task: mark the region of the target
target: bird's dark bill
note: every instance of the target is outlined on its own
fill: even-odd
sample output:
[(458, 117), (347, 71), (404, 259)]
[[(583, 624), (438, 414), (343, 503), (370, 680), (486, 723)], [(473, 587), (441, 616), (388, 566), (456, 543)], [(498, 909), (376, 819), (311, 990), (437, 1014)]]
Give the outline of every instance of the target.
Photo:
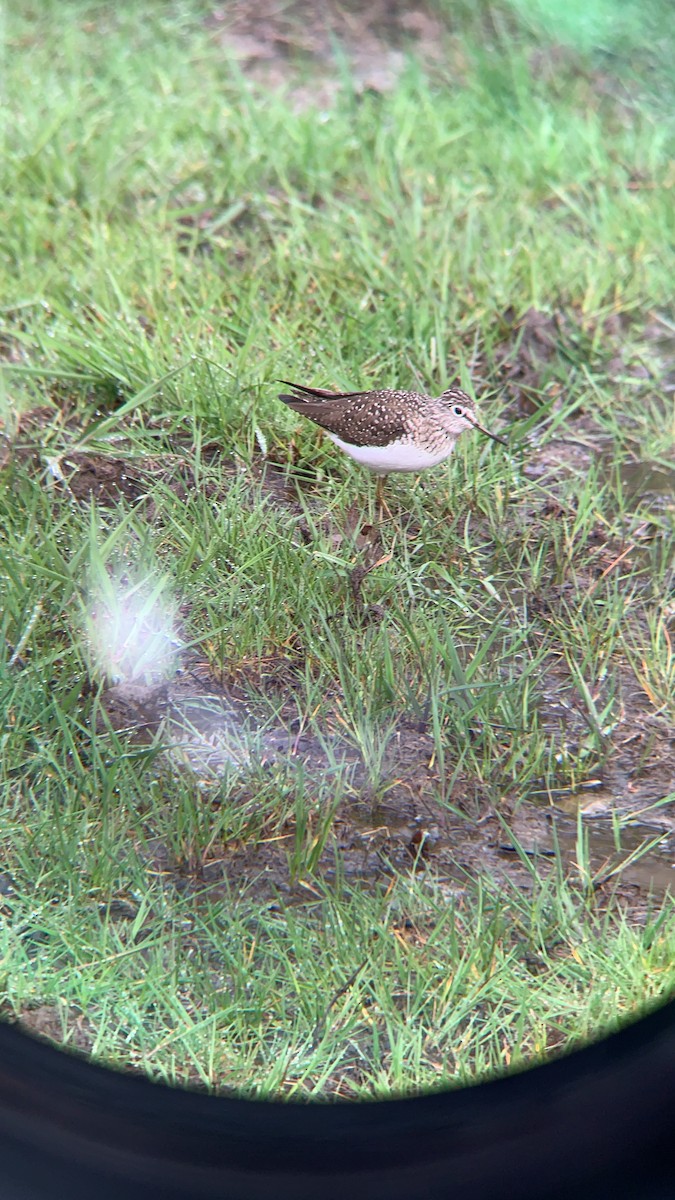
[(491, 432), (483, 426), (473, 417), (469, 417), (469, 419), (476, 429), (492, 440), (506, 446), (508, 443), (506, 439)]

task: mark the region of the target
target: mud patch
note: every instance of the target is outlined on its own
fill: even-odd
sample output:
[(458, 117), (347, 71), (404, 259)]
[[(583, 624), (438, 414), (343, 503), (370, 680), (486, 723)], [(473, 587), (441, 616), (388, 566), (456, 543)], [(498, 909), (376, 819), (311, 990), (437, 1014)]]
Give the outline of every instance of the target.
[(211, 500), (225, 496), (228, 484), (236, 470), (235, 464), (222, 455), (222, 446), (207, 443), (201, 447), (202, 462), (209, 463), (218, 460), (219, 478), (201, 476), (198, 484), (190, 456), (195, 451), (191, 440), (183, 453), (167, 452), (156, 457), (63, 450), (63, 426), (54, 410), (46, 408), (35, 410), (21, 418), (18, 434), (13, 440), (0, 434), (0, 468), (7, 466), (12, 459), (21, 464), (31, 463), (46, 478), (47, 484), (76, 502), (87, 504), (92, 498), (103, 508), (114, 507), (122, 503), (142, 506), (146, 519), (151, 522), (157, 514), (158, 504), (152, 493), (158, 484), (163, 485), (180, 500), (186, 500), (196, 491)]
[(124, 682), (106, 688), (101, 695), (101, 711), (96, 713), (95, 722), (96, 733), (104, 734), (108, 725), (117, 732), (127, 735), (134, 743), (148, 743), (156, 736), (169, 708), (169, 683), (154, 685), (142, 683)]
[(48, 461), (48, 469), (52, 477), (65, 486), (77, 501), (95, 499), (102, 507), (114, 505), (123, 500), (134, 503), (147, 491), (141, 471), (135, 471), (127, 459), (80, 453), (76, 453)]
[(675, 314), (652, 311), (644, 322), (631, 321), (627, 314), (613, 314), (604, 321), (603, 328), (604, 343), (611, 352), (606, 368), (611, 378), (617, 381), (624, 380), (637, 385), (648, 380), (657, 384), (666, 394), (675, 391)]
[(497, 379), (507, 396), (509, 416), (522, 417), (536, 412), (543, 403), (542, 391), (556, 375), (555, 368), (567, 357), (581, 337), (581, 331), (569, 315), (562, 312), (547, 312), (530, 307), (520, 318), (513, 309), (507, 309), (501, 316), (500, 325), (502, 336), (494, 351), (494, 361)]
[[(148, 852), (148, 867), (198, 898), (247, 893), (270, 902), (305, 903), (318, 895), (316, 884), (351, 884), (379, 890), (396, 874), (426, 875), (455, 895), (474, 888), (479, 878), (529, 891), (533, 885), (533, 864), (540, 878), (557, 868), (559, 858), (568, 875), (602, 895), (618, 895), (639, 916), (649, 895), (662, 896), (675, 881), (675, 803), (668, 798), (668, 766), (675, 751), (667, 726), (654, 718), (641, 737), (636, 725), (616, 738), (618, 751), (578, 792), (533, 786), (531, 798), (491, 803), (479, 780), (465, 774), (443, 776), (437, 765), (434, 740), (423, 726), (402, 722), (383, 748), (377, 770), (343, 740), (326, 704), (325, 728), (320, 738), (299, 728), (290, 703), (273, 722), (261, 720), (255, 701), (230, 691), (212, 678), (186, 671), (158, 690), (126, 684), (107, 690), (102, 703), (112, 724), (114, 706), (125, 697), (123, 733), (147, 741), (156, 736), (170, 769), (190, 772), (199, 787), (205, 807), (225, 805), (253, 814), (261, 811), (259, 798), (266, 785), (265, 772), (281, 771), (282, 790), (294, 790), (293, 773), (302, 772), (306, 803), (303, 818), (275, 803), (276, 817), (268, 806), (250, 837), (240, 834), (182, 856), (158, 840)], [(549, 721), (563, 720), (568, 753), (574, 753), (574, 710), (563, 702), (558, 718), (553, 701), (547, 702)], [(338, 771), (344, 791), (332, 801), (330, 783)], [(575, 736), (581, 741), (588, 726), (579, 712)], [(218, 789), (224, 773), (231, 781), (225, 794)]]
[(148, 744), (158, 738), (164, 754), (174, 768), (188, 768), (206, 787), (219, 780), (228, 769), (242, 770), (251, 764), (254, 753), (257, 764), (263, 764), (288, 751), (294, 739), (292, 735), (278, 730), (261, 735), (250, 707), (240, 698), (235, 697), (223, 686), (190, 669), (178, 672), (174, 679), (157, 684), (134, 681), (126, 681), (104, 688), (95, 720), (97, 733), (104, 734), (108, 727), (129, 738), (134, 744)]
[[(268, 87), (288, 87), (291, 100), (296, 110), (330, 106), (343, 86), (336, 58), (336, 44), (349, 65), (355, 93), (389, 91), (394, 87), (404, 66), (406, 50), (414, 50), (417, 57), (431, 63), (440, 61), (447, 41), (447, 29), (432, 9), (421, 3), (413, 7), (389, 0), (376, 0), (366, 6), (330, 3), (318, 6), (305, 0), (280, 5), (277, 0), (266, 0), (254, 5), (241, 2), (215, 8), (205, 22), (224, 49), (239, 61), (247, 76)], [(299, 79), (298, 67), (304, 63), (312, 70), (313, 78), (305, 83)]]
[(23, 1010), (16, 1019), (19, 1026), (32, 1035), (63, 1046), (68, 1046), (81, 1052), (90, 1054), (94, 1046), (96, 1032), (86, 1015), (75, 1008), (48, 1004), (44, 1004)]

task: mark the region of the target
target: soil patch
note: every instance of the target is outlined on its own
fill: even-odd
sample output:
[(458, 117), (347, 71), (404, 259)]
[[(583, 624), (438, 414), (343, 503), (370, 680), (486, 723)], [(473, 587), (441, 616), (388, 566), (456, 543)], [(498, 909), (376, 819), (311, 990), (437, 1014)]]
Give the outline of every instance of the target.
[[(95, 1042), (95, 1031), (85, 1014), (74, 1008), (48, 1004), (44, 1004), (23, 1010), (17, 1018), (19, 1026), (31, 1034), (62, 1046), (66, 1045), (83, 1053), (90, 1054)], [(14, 1019), (12, 1014), (8, 1019)]]
[[(329, 106), (343, 86), (336, 56), (336, 45), (348, 63), (356, 92), (384, 92), (393, 88), (404, 66), (406, 50), (413, 49), (417, 57), (435, 63), (442, 58), (448, 30), (430, 7), (420, 3), (413, 8), (397, 0), (375, 0), (367, 5), (329, 3), (317, 5), (309, 0), (296, 0), (282, 5), (276, 0), (263, 0), (255, 5), (241, 1), (214, 9), (205, 22), (226, 51), (237, 59), (249, 77), (268, 87), (287, 87), (296, 110)], [(298, 68), (304, 63), (314, 71), (311, 81), (301, 81)]]
[[(666, 804), (675, 753), (674, 733), (658, 717), (644, 718), (636, 709), (637, 696), (631, 696), (632, 719), (621, 721), (613, 755), (579, 791), (541, 789), (539, 801), (505, 798), (495, 807), (478, 781), (465, 773), (451, 781), (438, 770), (432, 737), (421, 724), (402, 721), (386, 747), (376, 779), (357, 751), (345, 744), (327, 706), (326, 725), (321, 741), (297, 728), (296, 710), (291, 704), (261, 733), (254, 700), (223, 686), (204, 671), (186, 671), (160, 688), (126, 683), (104, 692), (103, 708), (113, 726), (148, 742), (158, 731), (173, 769), (191, 771), (201, 787), (204, 806), (222, 804), (217, 782), (225, 769), (239, 774), (226, 802), (255, 811), (261, 768), (303, 769), (308, 801), (306, 844), (321, 834), (325, 841), (310, 873), (294, 871), (299, 835), (294, 819), (249, 840), (242, 836), (180, 861), (161, 841), (152, 846), (150, 866), (196, 896), (249, 893), (269, 901), (304, 902), (314, 895), (313, 880), (358, 882), (360, 886), (379, 888), (395, 873), (426, 873), (454, 894), (473, 887), (479, 877), (527, 890), (532, 887), (531, 861), (544, 876), (555, 862), (557, 843), (569, 872), (575, 874), (579, 808), (589, 837), (590, 887), (618, 893), (638, 918), (650, 893), (662, 894), (670, 887), (675, 839), (674, 804)], [(560, 729), (569, 753), (588, 730), (582, 715), (573, 711), (561, 692), (543, 697), (547, 720)], [(348, 790), (332, 814), (326, 813), (325, 780), (338, 762), (347, 770)], [(612, 812), (634, 815), (630, 829), (617, 849), (612, 822)], [(122, 725), (115, 716), (122, 699)]]

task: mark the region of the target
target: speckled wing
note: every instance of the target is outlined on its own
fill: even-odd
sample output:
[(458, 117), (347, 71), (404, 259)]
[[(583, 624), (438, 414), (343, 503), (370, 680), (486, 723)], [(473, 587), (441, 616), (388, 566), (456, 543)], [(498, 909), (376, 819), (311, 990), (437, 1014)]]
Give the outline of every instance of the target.
[(287, 385), (309, 396), (321, 397), (317, 401), (305, 399), (303, 395), (280, 394), (278, 398), (295, 411), (306, 417), (344, 442), (356, 446), (385, 446), (407, 436), (409, 432), (398, 404), (390, 391), (372, 392), (337, 393), (290, 384)]

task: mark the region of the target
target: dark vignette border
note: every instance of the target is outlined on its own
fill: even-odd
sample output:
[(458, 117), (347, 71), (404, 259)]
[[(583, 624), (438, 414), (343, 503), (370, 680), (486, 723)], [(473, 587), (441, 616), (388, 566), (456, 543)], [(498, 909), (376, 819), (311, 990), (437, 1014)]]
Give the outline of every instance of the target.
[(589, 1196), (596, 1200), (664, 1200), (675, 1195), (675, 1001), (603, 1039), (547, 1064), (472, 1087), (397, 1100), (355, 1103), (266, 1102), (210, 1096), (152, 1083), (143, 1077), (110, 1070), (39, 1041), (6, 1024), (0, 1024), (0, 1195), (3, 1200), (91, 1200), (191, 1200), (204, 1197), (250, 1200), (438, 1200), (466, 1196), (476, 1200), (548, 1200)]

